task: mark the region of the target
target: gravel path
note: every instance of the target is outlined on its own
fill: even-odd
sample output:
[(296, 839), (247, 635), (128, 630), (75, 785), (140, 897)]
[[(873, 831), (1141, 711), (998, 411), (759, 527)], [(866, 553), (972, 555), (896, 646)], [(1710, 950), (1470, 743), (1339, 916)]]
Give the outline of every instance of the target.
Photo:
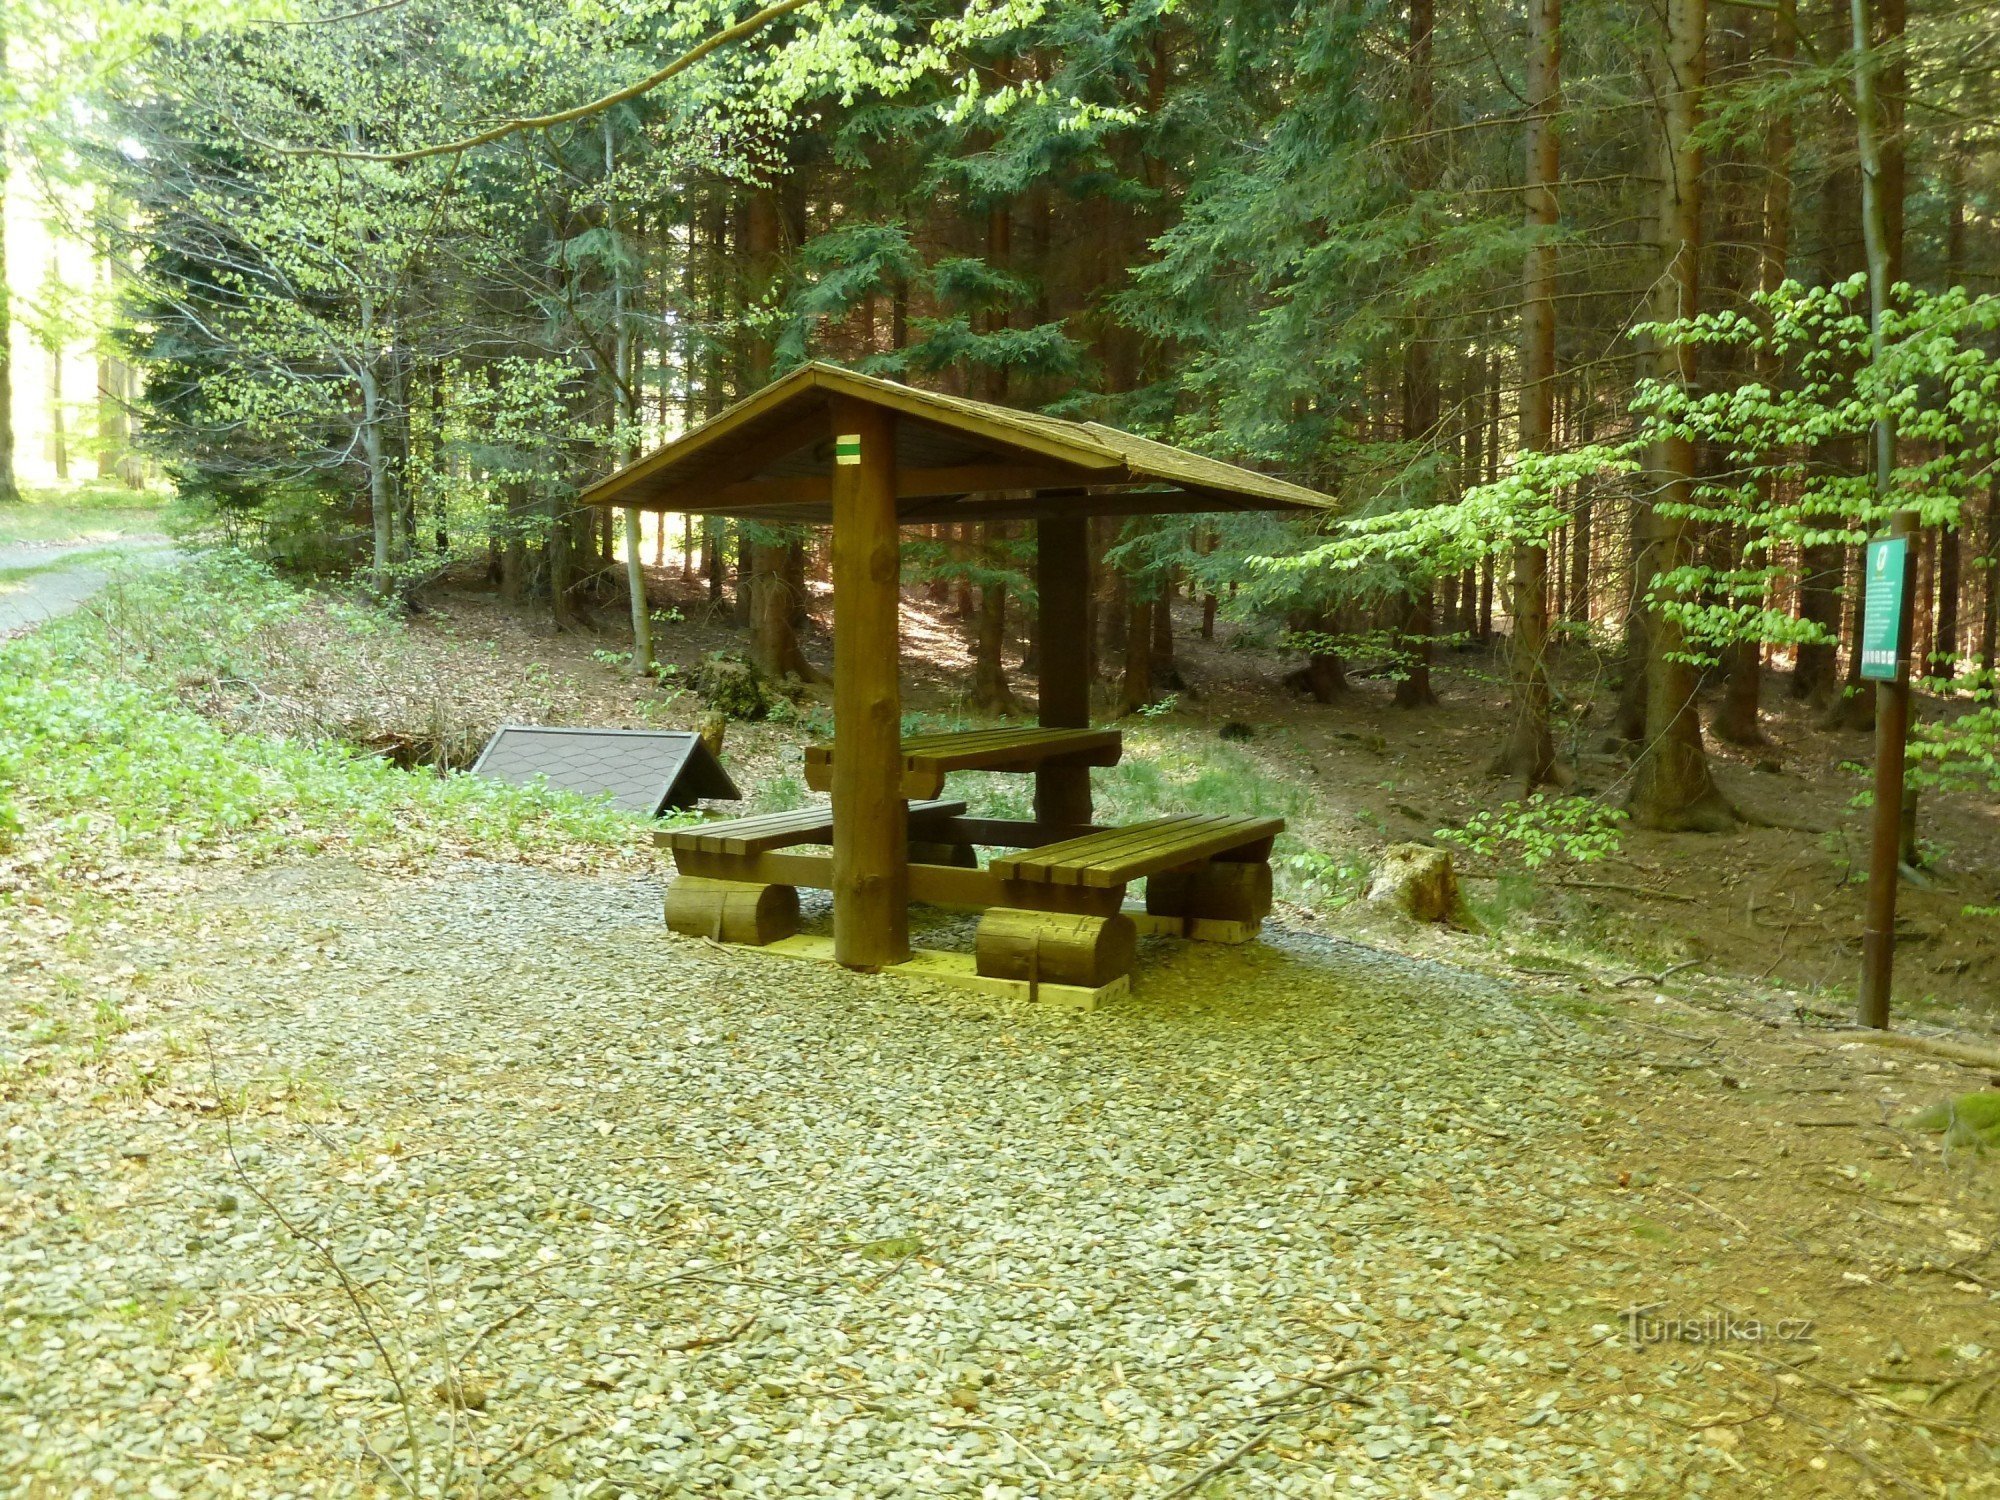
[(1683, 1421), (1702, 1401), (1661, 1364), (1645, 1397), (1626, 1395), (1609, 1303), (1593, 1337), (1558, 1287), (1621, 1271), (1611, 1203), (1569, 1138), (1588, 1041), (1561, 1017), (1465, 973), (1291, 930), (1244, 950), (1149, 943), (1132, 1000), (1076, 1020), (667, 936), (654, 883), (476, 864), (403, 880), (322, 859), (191, 893), (173, 927), (98, 958), (162, 975), (155, 1000), (86, 1067), (7, 1092), (0, 1268), (0, 1469), (41, 1493), (426, 1493), (1082, 1496), (1703, 1494), (1716, 1473)]
[[(0, 573), (21, 568), (49, 568), (20, 579), (0, 579), (0, 637), (26, 630), (73, 611), (108, 582), (116, 568), (156, 566), (172, 558), (173, 546), (163, 538), (137, 537), (112, 541), (72, 544), (22, 544), (0, 547)], [(56, 566), (67, 554), (90, 559), (71, 566)], [(105, 558), (107, 551), (119, 554), (116, 558)]]

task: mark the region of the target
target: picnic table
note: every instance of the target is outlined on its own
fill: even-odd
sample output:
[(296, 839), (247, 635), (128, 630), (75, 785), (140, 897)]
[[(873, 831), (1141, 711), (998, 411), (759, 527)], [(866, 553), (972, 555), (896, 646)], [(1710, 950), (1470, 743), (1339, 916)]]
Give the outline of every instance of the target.
[[(663, 833), (679, 873), (667, 897), (674, 930), (733, 942), (793, 942), (799, 886), (833, 892), (831, 958), (860, 971), (910, 966), (908, 906), (912, 900), (981, 909), (976, 977), (1106, 987), (1129, 970), (1135, 926), (1123, 903), (1129, 885), (1144, 880), (1149, 927), (1216, 939), (1253, 933), (1269, 907), (1269, 851), (1279, 820), (1194, 812), (1118, 830), (1094, 821), (1089, 771), (1118, 763), (1123, 737), (1091, 724), (1092, 517), (1335, 508), (1329, 497), (1265, 475), (1104, 426), (940, 394), (811, 362), (584, 491), (586, 505), (738, 517), (765, 524), (829, 523), (831, 531), (834, 744), (807, 748), (804, 779), (832, 805)], [(1036, 725), (903, 737), (900, 668), (901, 526), (974, 525), (1032, 520), (1039, 657)], [(1007, 771), (1034, 776), (1033, 818), (975, 818), (938, 795), (958, 771)], [(644, 604), (637, 553), (628, 558), (636, 609)], [(978, 849), (1003, 851), (981, 867)]]
[[(1050, 767), (1095, 767), (1116, 765), (1122, 754), (1122, 734), (1109, 728), (1007, 727), (904, 736), (900, 748), (903, 797), (914, 800), (938, 797), (948, 773), (963, 770), (1038, 773)], [(832, 788), (835, 745), (825, 742), (805, 748), (804, 778), (809, 789), (826, 793)]]
[[(925, 734), (903, 738), (900, 761), (908, 843), (906, 872), (910, 899), (984, 911), (976, 939), (978, 973), (992, 977), (1102, 987), (1130, 969), (1137, 925), (1124, 908), (1128, 886), (1146, 879), (1145, 916), (1185, 936), (1238, 941), (1254, 933), (1272, 905), (1269, 852), (1281, 819), (1200, 813), (1163, 817), (1124, 827), (968, 817), (963, 801), (930, 800), (954, 770), (1042, 773), (1058, 768), (1116, 764), (1123, 738), (1116, 730), (1022, 727)], [(834, 889), (838, 883), (834, 856), (806, 850), (834, 842), (834, 810), (825, 805), (660, 832), (655, 839), (673, 853), (679, 873), (666, 905), (669, 926), (686, 934), (755, 945), (783, 941), (798, 930), (798, 887)], [(815, 744), (806, 750), (806, 783), (818, 791), (832, 786), (835, 747)], [(996, 855), (981, 869), (976, 847), (1019, 851)]]

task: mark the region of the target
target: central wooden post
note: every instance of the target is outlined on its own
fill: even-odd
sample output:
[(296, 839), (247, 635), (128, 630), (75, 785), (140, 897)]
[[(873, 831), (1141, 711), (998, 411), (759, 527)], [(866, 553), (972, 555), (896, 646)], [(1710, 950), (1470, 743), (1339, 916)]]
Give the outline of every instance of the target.
[(834, 950), (838, 963), (871, 971), (909, 958), (907, 811), (902, 795), (899, 648), (900, 557), (895, 494), (894, 418), (872, 404), (836, 397), (831, 406), (835, 454), (831, 485), (834, 610), (834, 750), (832, 775)]
[[(1091, 649), (1089, 618), (1090, 562), (1086, 519), (1080, 516), (1044, 517), (1037, 522), (1036, 567), (1040, 672), (1038, 721), (1043, 727), (1088, 728), (1090, 720)], [(1038, 821), (1069, 825), (1090, 823), (1093, 814), (1088, 766), (1054, 764), (1036, 771), (1035, 810)]]

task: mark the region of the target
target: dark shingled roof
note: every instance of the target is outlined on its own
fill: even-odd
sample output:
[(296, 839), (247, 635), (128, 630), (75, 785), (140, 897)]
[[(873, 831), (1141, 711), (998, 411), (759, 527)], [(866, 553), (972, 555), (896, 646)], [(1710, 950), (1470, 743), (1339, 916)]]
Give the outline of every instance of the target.
[(646, 816), (659, 816), (668, 809), (688, 806), (700, 798), (737, 799), (740, 792), (697, 734), (690, 732), (504, 725), (494, 734), (471, 769), (471, 773), (522, 786), (540, 777), (552, 788), (588, 795), (611, 794), (615, 807)]

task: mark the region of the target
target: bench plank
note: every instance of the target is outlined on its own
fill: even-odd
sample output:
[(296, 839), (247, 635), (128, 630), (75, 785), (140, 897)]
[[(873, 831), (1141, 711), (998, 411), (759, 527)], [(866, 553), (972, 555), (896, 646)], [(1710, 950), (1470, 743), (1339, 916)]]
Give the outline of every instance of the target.
[[(816, 806), (655, 832), (655, 845), (678, 852), (736, 855), (752, 855), (799, 844), (827, 841), (832, 835), (832, 814), (830, 806)], [(948, 820), (966, 812), (965, 802), (938, 800), (912, 803), (909, 809), (912, 831), (920, 831), (930, 823)]]
[(1265, 843), (1284, 829), (1283, 819), (1239, 815), (1195, 814), (1155, 819), (993, 859), (988, 868), (1003, 879), (1104, 889), (1250, 845)]
[(1206, 856), (1210, 843), (1219, 837), (1222, 841), (1215, 847), (1231, 847), (1235, 821), (1216, 815), (1191, 815), (1186, 819), (1141, 828), (1138, 835), (1108, 849), (1074, 851), (1058, 863), (1049, 864), (1047, 878), (1053, 883), (1069, 885), (1094, 884), (1099, 871), (1108, 871), (1118, 883), (1140, 877), (1131, 871), (1143, 869), (1145, 873)]

